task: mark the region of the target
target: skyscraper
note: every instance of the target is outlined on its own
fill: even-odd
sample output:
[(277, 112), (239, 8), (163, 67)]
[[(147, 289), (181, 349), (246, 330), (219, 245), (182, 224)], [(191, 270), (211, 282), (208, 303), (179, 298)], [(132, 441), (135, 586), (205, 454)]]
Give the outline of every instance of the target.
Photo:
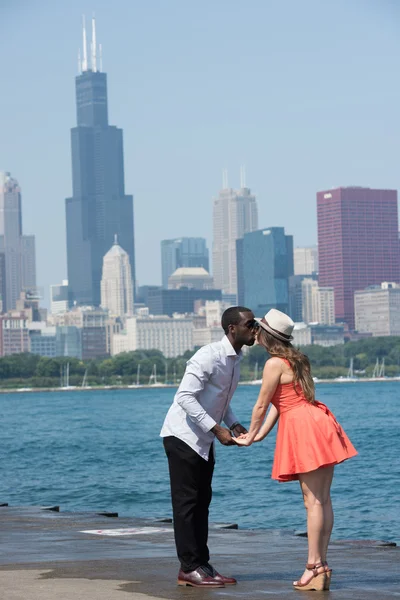
[(124, 177), (123, 144), (122, 130), (108, 124), (107, 87), (107, 78), (105, 73), (101, 72), (101, 61), (98, 69), (95, 24), (93, 19), (92, 26), (91, 63), (88, 67), (86, 36), (85, 25), (83, 31), (83, 59), (81, 63), (81, 72), (76, 79), (77, 126), (71, 130), (72, 170), (73, 196), (66, 199), (67, 255), (70, 304), (99, 306), (100, 302), (100, 287), (103, 257), (113, 243), (114, 234), (118, 234), (119, 241), (129, 256), (133, 281), (135, 282), (134, 232), (133, 213), (133, 196), (125, 194)]
[(317, 314), (318, 312), (318, 281), (314, 280), (311, 278), (304, 278), (301, 283), (302, 291), (302, 318), (303, 322), (307, 323), (314, 323), (318, 322)]
[(354, 292), (365, 288), (370, 285), (378, 285), (384, 281), (400, 282), (400, 254), (398, 232), (398, 217), (397, 190), (384, 190), (356, 187), (347, 187), (318, 192), (317, 197), (318, 240), (319, 258), (319, 285), (323, 287), (334, 287), (336, 321), (345, 321), (352, 330), (354, 326)]
[(51, 303), (50, 308), (51, 314), (62, 314), (68, 311), (69, 306), (68, 297), (68, 280), (63, 280), (61, 284), (55, 284), (50, 286), (50, 301)]
[(303, 319), (303, 302), (302, 283), (304, 279), (309, 279), (309, 278), (317, 280), (317, 275), (314, 271), (314, 273), (310, 275), (291, 275), (289, 278), (289, 314), (295, 322), (301, 322)]
[(302, 295), (302, 320), (306, 323), (317, 323), (325, 325), (334, 325), (335, 321), (334, 310), (334, 290), (330, 287), (319, 287), (318, 282), (314, 279), (306, 277), (301, 281)]
[(22, 289), (27, 290), (36, 288), (36, 263), (35, 240), (35, 235), (23, 235), (21, 238), (21, 255)]
[(288, 314), (289, 308), (289, 291), (288, 286), (289, 278), (293, 273), (293, 237), (285, 234), (284, 227), (273, 227), (246, 233), (242, 239), (237, 239), (237, 269), (239, 286), (238, 291), (238, 303), (249, 308), (259, 317), (264, 316), (272, 307)]
[(256, 198), (246, 186), (243, 179), (239, 191), (228, 187), (225, 175), (224, 187), (213, 201), (213, 270), (214, 284), (217, 289), (221, 289), (225, 293), (238, 294), (236, 254), (236, 240), (243, 237), (245, 233), (255, 231), (258, 226), (258, 216)]
[(122, 317), (133, 314), (133, 286), (129, 256), (125, 251), (118, 243), (117, 235), (115, 237), (114, 244), (104, 257), (101, 285), (101, 305), (103, 309), (108, 309), (111, 316), (118, 317)]
[(6, 289), (5, 260), (5, 254), (3, 250), (1, 253), (0, 251), (0, 314), (4, 312), (6, 300)]
[(20, 296), (21, 291), (31, 289), (36, 286), (35, 247), (35, 239), (33, 235), (24, 236), (22, 232), (22, 220), (21, 191), (17, 180), (11, 177), (10, 173), (0, 172), (0, 253), (4, 254), (4, 286), (3, 311), (7, 311), (15, 308), (16, 302)]
[(383, 282), (378, 286), (370, 286), (364, 290), (355, 291), (355, 321), (357, 331), (363, 333), (370, 333), (374, 336), (400, 336), (400, 285), (389, 282)]
[(185, 267), (202, 267), (209, 272), (209, 253), (205, 238), (187, 237), (165, 240), (161, 240), (162, 287), (168, 288), (168, 279), (178, 268)]
[(318, 248), (315, 246), (311, 247), (298, 247), (294, 249), (294, 275), (310, 275), (318, 272)]

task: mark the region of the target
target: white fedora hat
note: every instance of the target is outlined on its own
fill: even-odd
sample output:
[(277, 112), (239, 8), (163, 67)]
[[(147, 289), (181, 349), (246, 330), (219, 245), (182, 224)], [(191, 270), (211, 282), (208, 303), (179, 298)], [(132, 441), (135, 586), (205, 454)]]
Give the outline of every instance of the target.
[(288, 315), (276, 309), (272, 309), (262, 318), (257, 318), (255, 319), (262, 328), (278, 339), (287, 342), (293, 340), (292, 332), (294, 328), (294, 322)]

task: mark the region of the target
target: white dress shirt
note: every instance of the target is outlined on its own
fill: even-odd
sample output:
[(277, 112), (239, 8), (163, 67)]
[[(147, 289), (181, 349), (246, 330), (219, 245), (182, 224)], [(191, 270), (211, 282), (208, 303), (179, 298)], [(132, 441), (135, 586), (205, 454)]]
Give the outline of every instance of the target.
[(240, 374), (240, 361), (243, 353), (236, 354), (228, 338), (225, 336), (220, 342), (211, 343), (199, 349), (187, 363), (185, 373), (164, 422), (160, 435), (161, 437), (174, 436), (182, 440), (207, 461), (210, 448), (215, 436), (210, 430), (216, 425), (224, 421), (228, 428), (238, 421), (230, 406), (230, 402), (239, 380)]

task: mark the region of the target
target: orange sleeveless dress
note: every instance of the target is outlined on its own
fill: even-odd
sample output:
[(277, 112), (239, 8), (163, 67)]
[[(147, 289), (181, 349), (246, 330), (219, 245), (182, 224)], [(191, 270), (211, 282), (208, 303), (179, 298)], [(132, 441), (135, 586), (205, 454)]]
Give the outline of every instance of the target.
[[(331, 411), (322, 403), (316, 400), (313, 404), (307, 401), (299, 385), (295, 388), (292, 382), (285, 384), (279, 384), (271, 401), (279, 412), (279, 420), (272, 474), (272, 478), (281, 481), (298, 480), (298, 474), (312, 471), (320, 467), (338, 464), (358, 454), (351, 442)], [(286, 364), (290, 365), (289, 361), (282, 359)]]

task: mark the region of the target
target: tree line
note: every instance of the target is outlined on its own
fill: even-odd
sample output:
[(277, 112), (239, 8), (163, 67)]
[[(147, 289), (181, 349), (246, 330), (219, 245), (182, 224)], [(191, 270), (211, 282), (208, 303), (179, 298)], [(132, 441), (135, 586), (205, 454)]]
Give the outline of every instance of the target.
[[(187, 360), (193, 355), (194, 351), (188, 351), (180, 357), (166, 359), (159, 350), (138, 350), (133, 352), (122, 353), (112, 357), (88, 361), (67, 357), (48, 358), (28, 353), (14, 354), (0, 358), (0, 386), (4, 388), (25, 387), (56, 387), (66, 384), (66, 373), (68, 364), (69, 385), (80, 386), (84, 380), (88, 386), (107, 385), (115, 385), (148, 384), (152, 374), (156, 373), (158, 383), (178, 384), (184, 372)], [(355, 375), (371, 377), (377, 359), (385, 359), (385, 373), (389, 376), (400, 376), (400, 337), (369, 338), (327, 348), (315, 345), (300, 348), (310, 359), (313, 376), (320, 378), (332, 378), (346, 375), (352, 357)], [(267, 354), (261, 346), (255, 346), (247, 351), (241, 364), (241, 380), (246, 381), (260, 378)]]

